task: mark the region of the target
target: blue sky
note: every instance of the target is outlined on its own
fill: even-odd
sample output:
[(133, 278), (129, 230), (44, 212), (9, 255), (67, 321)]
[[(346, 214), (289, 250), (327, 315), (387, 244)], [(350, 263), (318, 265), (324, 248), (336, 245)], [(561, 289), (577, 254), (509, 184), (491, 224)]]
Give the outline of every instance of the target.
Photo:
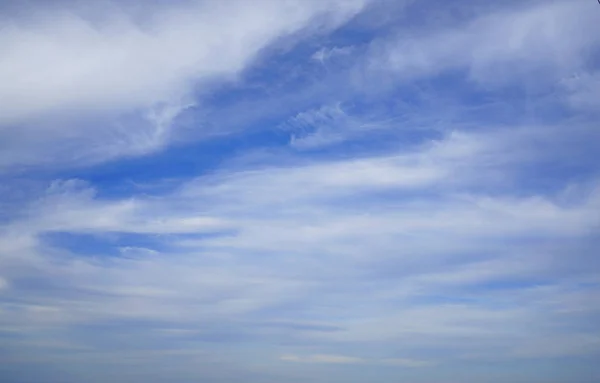
[(600, 376), (600, 169), (600, 6), (593, 0), (470, 1), (398, 0), (55, 1), (31, 0), (0, 3), (0, 339), (0, 381), (10, 383), (41, 382), (324, 382), (404, 382), (409, 383), (494, 382), (592, 383)]

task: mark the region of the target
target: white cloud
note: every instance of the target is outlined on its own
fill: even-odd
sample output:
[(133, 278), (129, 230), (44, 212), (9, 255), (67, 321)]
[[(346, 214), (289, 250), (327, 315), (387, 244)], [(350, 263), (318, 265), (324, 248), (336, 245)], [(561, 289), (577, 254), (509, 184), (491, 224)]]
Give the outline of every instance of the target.
[(360, 118), (351, 115), (346, 112), (341, 104), (336, 104), (328, 105), (298, 113), (293, 117), (289, 119), (280, 127), (285, 131), (289, 131), (291, 135), (290, 146), (295, 149), (302, 150), (319, 148), (342, 143), (348, 140), (353, 139), (363, 138), (371, 133), (384, 130), (394, 129), (397, 125), (393, 119), (387, 119), (383, 120), (372, 117), (362, 116)]
[(51, 11), (30, 19), (9, 21), (0, 35), (3, 47), (0, 68), (2, 91), (4, 125), (13, 124), (22, 119), (62, 109), (72, 110), (105, 108), (127, 110), (172, 100), (186, 93), (192, 85), (191, 80), (209, 80), (238, 74), (259, 51), (277, 38), (304, 28), (318, 15), (329, 15), (331, 20), (338, 22), (360, 10), (363, 2), (317, 1), (285, 2), (267, 0), (251, 4), (243, 1), (186, 3), (167, 9), (161, 9), (142, 23), (137, 22), (123, 10), (115, 7), (100, 10), (102, 23), (96, 23), (68, 10)]
[(592, 2), (577, 2), (568, 1), (534, 2), (507, 9), (480, 14), (470, 22), (432, 32), (428, 31), (401, 33), (399, 37), (375, 49), (369, 65), (376, 71), (390, 70), (403, 79), (408, 81), (441, 73), (448, 70), (467, 69), (471, 79), (487, 85), (519, 80), (535, 83), (541, 79), (555, 81), (584, 66), (589, 49), (598, 48), (600, 38), (593, 31), (600, 21), (597, 5)]
[[(377, 157), (226, 173), (194, 179), (167, 195), (110, 200), (98, 197), (87, 184), (76, 181), (56, 182), (24, 213), (5, 228), (2, 261), (16, 278), (34, 278), (69, 293), (57, 300), (48, 294), (25, 294), (4, 319), (4, 326), (63, 326), (114, 319), (166, 321), (170, 323), (218, 323), (232, 316), (247, 318), (283, 304), (302, 306), (315, 301), (315, 309), (303, 309), (312, 321), (326, 321), (345, 330), (337, 332), (311, 332), (311, 338), (326, 342), (406, 340), (411, 345), (428, 344), (430, 337), (443, 337), (450, 345), (460, 336), (485, 336), (493, 344), (501, 333), (514, 332), (526, 338), (523, 328), (531, 318), (540, 318), (551, 309), (540, 307), (522, 308), (511, 305), (500, 312), (479, 303), (459, 305), (445, 304), (420, 307), (419, 299), (444, 295), (444, 290), (466, 288), (474, 284), (506, 280), (511, 276), (533, 276), (548, 268), (559, 267), (545, 252), (544, 241), (585, 238), (598, 223), (599, 197), (593, 192), (574, 201), (560, 201), (547, 196), (490, 196), (476, 188), (467, 194), (452, 189), (487, 182), (479, 174), (495, 168), (506, 170), (521, 164), (503, 160), (503, 150), (510, 145), (516, 152), (526, 136), (517, 131), (515, 136), (493, 135), (494, 151), (484, 136), (462, 132), (410, 152)], [(117, 245), (127, 258), (74, 258), (64, 249), (50, 248), (36, 236), (53, 231), (94, 234), (131, 233), (158, 235), (164, 250)], [(391, 289), (385, 276), (376, 282), (364, 280), (370, 272), (377, 278), (388, 273), (408, 274)], [(15, 248), (15, 233), (30, 240)], [(170, 234), (217, 235), (181, 239)], [(531, 238), (542, 238), (526, 246), (510, 245)], [(335, 359), (309, 358), (313, 362), (330, 362)], [(453, 259), (455, 254), (484, 254)], [(38, 316), (39, 306), (52, 315)], [(381, 199), (376, 194), (392, 192), (391, 196)], [(429, 196), (421, 192), (442, 191)], [(294, 316), (295, 309), (281, 317)]]
[(164, 215), (158, 212), (162, 205), (160, 200), (146, 199), (130, 199), (111, 201), (104, 201), (94, 198), (95, 190), (79, 180), (70, 180), (66, 181), (55, 181), (48, 189), (45, 196), (31, 205), (26, 214), (34, 220), (22, 227), (22, 231), (71, 231), (83, 233), (100, 232), (168, 233), (181, 233), (192, 232), (197, 233), (205, 230), (209, 232), (227, 229), (229, 226), (225, 220), (209, 216), (190, 216), (183, 212), (179, 214), (171, 210)]
[(325, 62), (334, 57), (339, 56), (344, 56), (348, 55), (352, 52), (353, 48), (352, 46), (346, 46), (342, 47), (338, 47), (326, 48), (324, 47), (315, 52), (311, 57), (312, 59), (317, 61), (324, 65), (325, 65)]
[[(3, 85), (0, 91), (0, 134), (7, 140), (6, 151), (0, 158), (0, 166), (38, 164), (42, 162), (91, 162), (126, 155), (140, 155), (159, 148), (169, 141), (172, 120), (189, 102), (189, 96), (200, 88), (213, 86), (215, 82), (234, 80), (264, 48), (284, 37), (300, 31), (334, 27), (361, 10), (366, 1), (294, 1), (288, 2), (263, 0), (258, 2), (235, 1), (223, 2), (183, 2), (168, 8), (150, 6), (143, 17), (136, 17), (124, 7), (92, 5), (77, 8), (59, 7), (36, 12), (28, 17), (4, 18), (4, 27), (0, 32), (0, 81)], [(162, 109), (161, 105), (168, 105), (161, 118), (123, 119), (123, 115), (148, 110)]]

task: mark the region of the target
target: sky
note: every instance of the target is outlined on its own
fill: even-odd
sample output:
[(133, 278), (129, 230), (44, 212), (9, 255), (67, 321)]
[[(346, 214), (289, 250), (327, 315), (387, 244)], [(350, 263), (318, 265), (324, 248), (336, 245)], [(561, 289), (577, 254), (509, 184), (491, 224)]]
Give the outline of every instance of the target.
[(264, 383), (453, 383), (594, 383), (600, 377), (600, 6), (595, 0), (221, 0), (26, 0), (0, 1), (0, 381), (7, 383), (143, 382)]

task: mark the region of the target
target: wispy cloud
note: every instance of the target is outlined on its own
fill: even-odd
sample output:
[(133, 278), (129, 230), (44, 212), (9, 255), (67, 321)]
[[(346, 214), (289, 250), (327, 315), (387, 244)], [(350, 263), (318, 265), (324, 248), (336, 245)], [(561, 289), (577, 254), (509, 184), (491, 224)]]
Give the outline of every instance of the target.
[(430, 367), (434, 365), (434, 363), (429, 361), (401, 358), (376, 360), (371, 360), (348, 356), (340, 355), (324, 355), (316, 354), (314, 355), (303, 356), (291, 355), (281, 355), (280, 360), (288, 362), (307, 363), (341, 364), (386, 364), (411, 368), (426, 367)]
[(599, 19), (594, 3), (558, 1), (554, 2), (528, 2), (515, 8), (501, 9), (493, 13), (483, 13), (464, 24), (442, 27), (434, 31), (427, 30), (404, 34), (383, 44), (374, 46), (374, 54), (369, 62), (372, 69), (378, 71), (383, 69), (407, 80), (434, 75), (453, 70), (467, 70), (470, 79), (486, 85), (502, 84), (508, 81), (524, 81), (531, 77), (530, 81), (548, 80), (556, 82), (556, 76), (569, 75), (574, 71), (585, 67), (587, 51), (592, 45), (597, 47), (600, 42), (596, 34), (591, 33)]
[(285, 355), (280, 357), (281, 360), (291, 362), (321, 363), (332, 364), (351, 364), (362, 363), (365, 361), (363, 359), (354, 357), (339, 355), (312, 355), (304, 357), (293, 355)]

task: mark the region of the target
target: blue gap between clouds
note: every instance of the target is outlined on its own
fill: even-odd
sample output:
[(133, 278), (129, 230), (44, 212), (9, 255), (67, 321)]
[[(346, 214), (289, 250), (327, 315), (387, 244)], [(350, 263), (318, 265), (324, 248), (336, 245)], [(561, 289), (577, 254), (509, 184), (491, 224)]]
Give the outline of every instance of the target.
[(120, 249), (129, 247), (134, 248), (146, 249), (160, 252), (167, 251), (171, 254), (178, 251), (176, 245), (178, 240), (197, 240), (208, 239), (227, 234), (223, 233), (204, 233), (182, 234), (145, 234), (117, 232), (97, 234), (64, 232), (56, 231), (58, 232), (48, 232), (41, 235), (41, 241), (52, 247), (57, 248), (65, 249), (71, 252), (82, 256), (99, 257), (117, 257), (122, 256)]

